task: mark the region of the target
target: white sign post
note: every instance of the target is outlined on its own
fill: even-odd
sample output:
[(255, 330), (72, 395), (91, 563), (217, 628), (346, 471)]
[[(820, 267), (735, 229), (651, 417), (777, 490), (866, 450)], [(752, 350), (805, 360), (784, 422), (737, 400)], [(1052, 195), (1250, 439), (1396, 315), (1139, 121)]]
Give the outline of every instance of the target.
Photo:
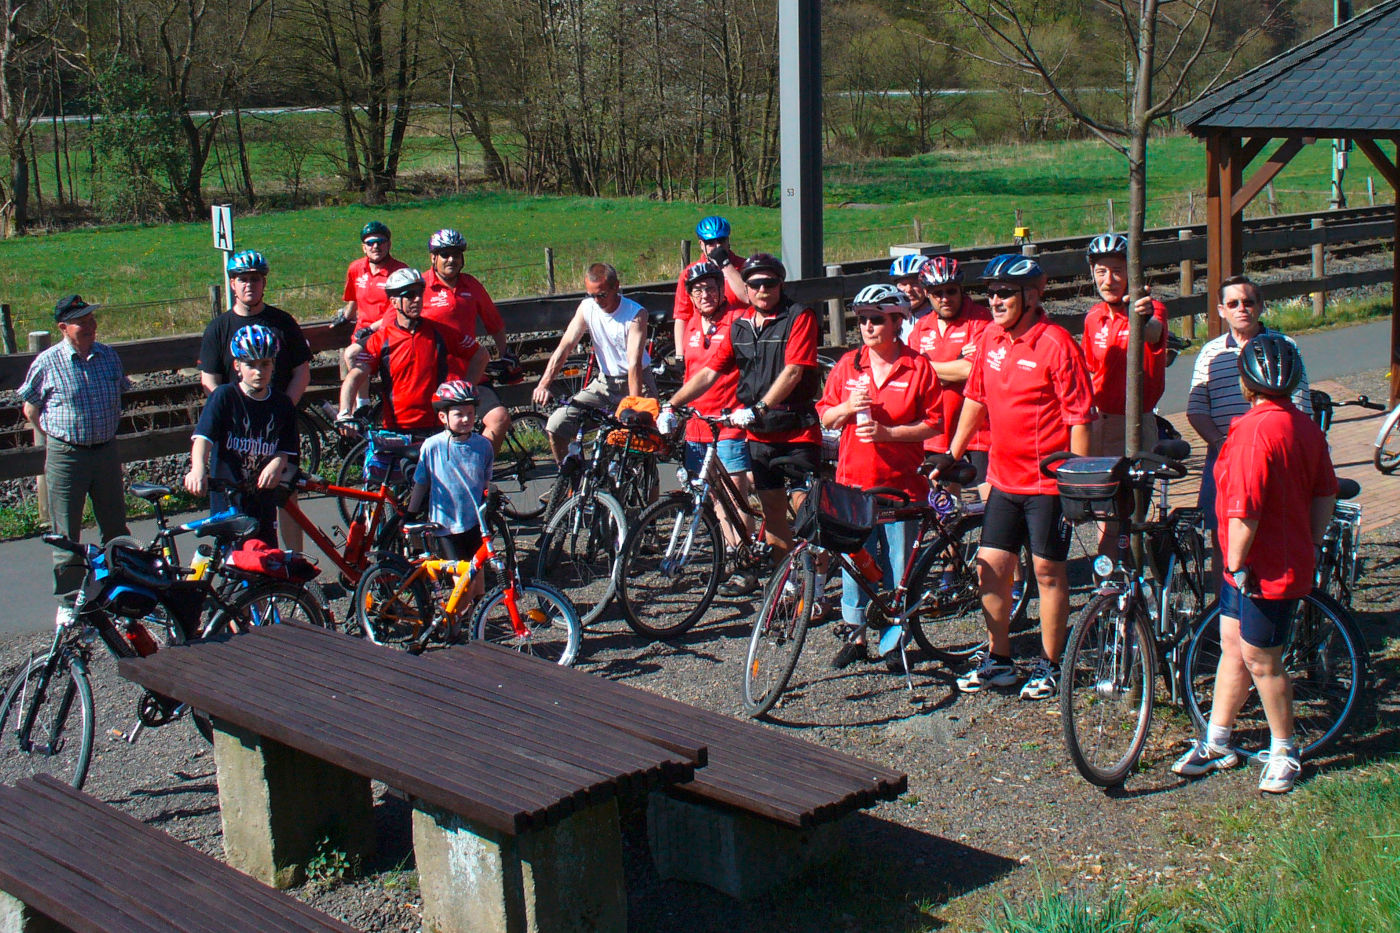
[(234, 251), (234, 235), (232, 205), (228, 204), (212, 205), (211, 211), (212, 219), (213, 246), (222, 252), (221, 270), (223, 274), (226, 311), (232, 309), (232, 298), (227, 268), (228, 261)]

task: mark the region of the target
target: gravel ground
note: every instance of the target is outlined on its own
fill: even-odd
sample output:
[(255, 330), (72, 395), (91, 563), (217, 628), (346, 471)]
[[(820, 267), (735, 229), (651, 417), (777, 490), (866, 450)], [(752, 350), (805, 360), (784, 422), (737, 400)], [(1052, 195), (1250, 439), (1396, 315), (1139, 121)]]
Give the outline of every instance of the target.
[[(1142, 765), (1122, 789), (1104, 793), (1081, 780), (1064, 751), (1057, 704), (1020, 702), (1013, 692), (960, 696), (947, 669), (921, 663), (914, 679), (924, 702), (911, 705), (901, 679), (872, 664), (835, 672), (827, 665), (837, 646), (828, 624), (813, 629), (791, 690), (774, 712), (771, 727), (907, 771), (909, 793), (850, 821), (843, 853), (834, 867), (743, 905), (702, 887), (658, 880), (647, 858), (643, 810), (633, 803), (624, 813), (631, 927), (641, 930), (850, 930), (969, 929), (1001, 898), (1016, 901), (1049, 889), (1140, 891), (1148, 882), (1190, 887), (1206, 883), (1213, 868), (1236, 860), (1241, 839), (1219, 835), (1221, 812), (1296, 806), (1297, 797), (1259, 801), (1252, 767), (1190, 783), (1172, 776), (1167, 767), (1191, 736), (1186, 714), (1161, 704)], [(131, 726), (138, 692), (116, 676), (114, 663), (104, 655), (93, 664), (100, 740), (86, 790), (206, 852), (222, 853), (212, 752), (186, 723), (147, 733), (134, 747), (103, 732)], [(606, 622), (587, 634), (579, 668), (720, 712), (738, 714), (738, 683), (753, 606), (731, 601), (677, 643), (644, 645), (621, 622)], [(1356, 611), (1372, 650), (1371, 700), (1354, 736), (1304, 774), (1349, 767), (1364, 758), (1396, 751), (1399, 716), (1391, 688), (1400, 678), (1400, 656), (1392, 639), (1400, 596), (1400, 544), (1394, 528), (1364, 531), (1363, 574)], [(296, 895), (364, 930), (417, 930), (420, 922), (405, 803), (377, 789), (381, 852), (356, 881), (298, 888)], [(0, 665), (11, 671), (47, 640), (29, 636), (0, 645)], [(1072, 564), (1075, 611), (1088, 597), (1086, 567)], [(1033, 633), (1017, 640), (1017, 652), (1028, 659), (1039, 649)], [(1355, 386), (1379, 396), (1379, 372)]]

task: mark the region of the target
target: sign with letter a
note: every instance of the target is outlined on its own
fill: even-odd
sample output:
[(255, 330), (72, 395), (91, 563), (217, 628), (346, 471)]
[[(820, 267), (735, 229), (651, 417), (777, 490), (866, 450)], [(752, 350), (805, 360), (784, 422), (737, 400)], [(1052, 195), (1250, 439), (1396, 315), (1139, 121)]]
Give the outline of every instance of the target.
[(234, 246), (232, 204), (213, 205), (211, 210), (212, 218), (213, 242), (214, 248), (228, 252), (233, 252)]

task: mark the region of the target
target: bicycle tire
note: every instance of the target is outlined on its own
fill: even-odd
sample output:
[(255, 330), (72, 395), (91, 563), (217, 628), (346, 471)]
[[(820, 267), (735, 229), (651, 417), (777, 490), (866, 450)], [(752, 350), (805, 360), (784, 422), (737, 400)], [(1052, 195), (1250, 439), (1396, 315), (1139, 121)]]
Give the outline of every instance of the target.
[(616, 592), (616, 563), (625, 539), (627, 524), (622, 506), (608, 493), (596, 492), (589, 496), (574, 495), (554, 514), (540, 539), (535, 577), (558, 587), (576, 606), (583, 626), (591, 624), (599, 618), (611, 602)]
[(763, 716), (776, 704), (789, 681), (800, 657), (815, 603), (815, 569), (811, 553), (806, 547), (784, 559), (767, 590), (751, 634), (743, 674), (741, 701), (745, 714), (752, 718)]
[(1190, 628), (1206, 609), (1212, 597), (1207, 584), (1207, 568), (1203, 543), (1197, 535), (1179, 528), (1173, 531), (1175, 543), (1168, 556), (1158, 606), (1167, 642), (1174, 645), (1190, 634)]
[[(44, 773), (80, 789), (86, 779), (91, 760), (95, 714), (91, 690), (84, 665), (67, 646), (60, 646), (53, 671), (47, 672), (51, 653), (33, 658), (17, 672), (11, 681), (0, 704), (0, 781), (10, 785), (18, 779)], [(32, 716), (28, 750), (20, 745), (18, 734), (22, 722)], [(79, 721), (72, 721), (76, 709)]]
[[(352, 488), (364, 488), (364, 466), (368, 441), (361, 439), (353, 444), (345, 454), (337, 471), (335, 485)], [(355, 508), (360, 504), (358, 500), (352, 500), (337, 496), (335, 497), (337, 509), (342, 521), (348, 525), (352, 520)]]
[(1119, 787), (1137, 764), (1149, 734), (1152, 720), (1156, 664), (1155, 649), (1150, 625), (1138, 606), (1127, 617), (1119, 606), (1119, 593), (1103, 592), (1089, 602), (1072, 630), (1061, 665), (1060, 694), (1061, 723), (1066, 745), (1076, 769), (1088, 782), (1101, 787)]
[(560, 467), (548, 494), (542, 521), (543, 525), (548, 526), (563, 504), (575, 495), (582, 486), (583, 476), (586, 467), (578, 461), (568, 461)]
[(472, 629), (477, 639), (502, 646), (564, 666), (572, 666), (577, 658), (582, 638), (582, 624), (575, 606), (560, 589), (542, 581), (527, 578), (515, 587), (517, 605), (530, 620), (528, 635), (518, 635), (510, 618), (507, 597), (509, 585), (498, 586), (482, 599), (474, 615)]
[(205, 632), (205, 637), (230, 631), (239, 632), (263, 625), (293, 622), (325, 628), (331, 627), (330, 621), (322, 604), (300, 584), (273, 580), (257, 580), (237, 590), (228, 600), (227, 608), (219, 610), (211, 620)]
[(408, 561), (396, 555), (384, 554), (367, 569), (356, 584), (352, 601), (354, 617), (362, 635), (373, 643), (393, 647), (407, 648), (415, 644), (421, 634), (433, 619), (434, 608), (425, 581), (420, 577), (407, 584), (407, 602), (402, 591), (415, 569)]
[[(1368, 659), (1365, 641), (1351, 616), (1332, 598), (1315, 591), (1302, 599), (1284, 647), (1283, 662), (1293, 684), (1295, 731), (1301, 758), (1315, 757), (1335, 743), (1357, 711), (1367, 678)], [(1219, 635), (1219, 608), (1216, 602), (1197, 625), (1182, 668), (1182, 691), (1193, 723), (1199, 733), (1204, 734), (1209, 715), (1220, 652)], [(1268, 746), (1269, 729), (1256, 693), (1251, 686), (1250, 695), (1235, 724), (1236, 744)]]
[(319, 470), (323, 448), (323, 440), (320, 427), (313, 416), (304, 410), (299, 409), (296, 416), (299, 435), (300, 453), (298, 467), (307, 474), (314, 474)]
[(540, 413), (525, 408), (510, 412), (511, 425), (493, 465), (493, 485), (502, 492), (501, 509), (507, 517), (520, 522), (539, 519), (548, 509), (548, 498), (559, 472), (551, 453), (546, 429), (547, 419)]
[(1400, 467), (1400, 404), (1397, 404), (1386, 416), (1378, 432), (1374, 446), (1373, 464), (1378, 471), (1384, 474), (1390, 474)]
[(625, 541), (618, 565), (618, 599), (628, 624), (641, 636), (663, 641), (682, 635), (703, 618), (715, 598), (724, 564), (723, 539), (714, 513), (691, 497), (675, 496), (656, 502), (642, 513)]

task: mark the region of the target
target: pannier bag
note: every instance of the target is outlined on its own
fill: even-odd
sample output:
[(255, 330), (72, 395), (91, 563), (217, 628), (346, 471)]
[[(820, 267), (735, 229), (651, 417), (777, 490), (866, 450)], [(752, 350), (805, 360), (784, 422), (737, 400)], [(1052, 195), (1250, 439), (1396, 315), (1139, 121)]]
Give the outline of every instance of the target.
[(653, 398), (641, 396), (626, 396), (621, 401), (616, 411), (616, 416), (629, 430), (614, 430), (608, 434), (607, 443), (612, 446), (627, 447), (644, 453), (665, 454), (668, 449), (665, 439), (655, 432), (660, 409), (658, 401)]
[(1120, 457), (1078, 457), (1062, 461), (1055, 470), (1062, 511), (1067, 520), (1077, 523), (1092, 521), (1111, 521), (1120, 517), (1120, 499), (1126, 492), (1123, 481), (1130, 461)]
[(839, 553), (852, 553), (860, 549), (875, 527), (875, 509), (874, 498), (859, 488), (819, 479), (814, 481), (805, 500), (797, 511), (793, 528), (794, 536), (812, 541), (820, 547)]
[(307, 583), (319, 575), (320, 570), (312, 559), (299, 552), (272, 548), (260, 539), (252, 538), (231, 553), (228, 560), (229, 566), (242, 572), (262, 575), (295, 583)]

